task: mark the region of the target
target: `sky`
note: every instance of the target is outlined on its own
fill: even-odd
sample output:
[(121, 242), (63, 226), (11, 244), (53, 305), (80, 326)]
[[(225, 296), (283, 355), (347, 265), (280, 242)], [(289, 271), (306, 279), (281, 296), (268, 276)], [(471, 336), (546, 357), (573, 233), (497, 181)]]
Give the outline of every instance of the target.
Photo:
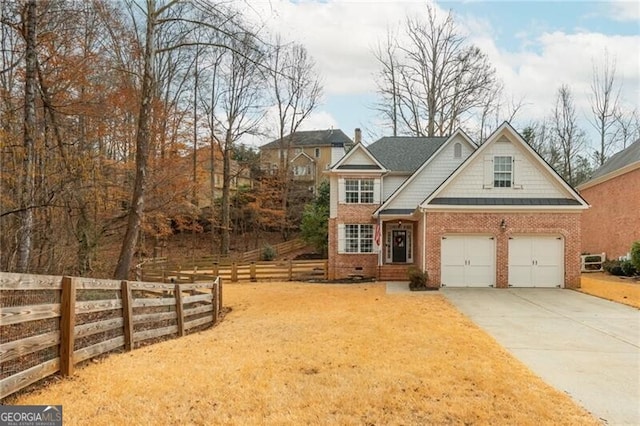
[[(517, 130), (551, 114), (559, 86), (566, 83), (573, 93), (580, 125), (595, 148), (596, 133), (588, 120), (590, 113), (589, 99), (594, 64), (602, 66), (605, 49), (615, 61), (617, 81), (621, 89), (621, 104), (629, 109), (640, 108), (640, 1), (495, 1), (468, 0), (464, 1), (438, 1), (433, 4), (442, 16), (451, 10), (460, 31), (489, 57), (504, 85), (509, 98), (522, 101), (523, 105), (513, 124)], [(384, 39), (387, 29), (400, 25), (406, 16), (417, 17), (426, 13), (425, 1), (297, 0), (252, 0), (243, 4), (249, 17), (261, 21), (269, 31), (280, 33), (284, 39), (302, 43), (316, 62), (323, 82), (324, 96), (321, 104), (302, 126), (301, 130), (339, 128), (353, 138), (354, 128), (362, 128), (365, 145), (386, 134), (373, 107), (376, 97), (375, 75), (379, 69), (372, 52), (378, 42)]]

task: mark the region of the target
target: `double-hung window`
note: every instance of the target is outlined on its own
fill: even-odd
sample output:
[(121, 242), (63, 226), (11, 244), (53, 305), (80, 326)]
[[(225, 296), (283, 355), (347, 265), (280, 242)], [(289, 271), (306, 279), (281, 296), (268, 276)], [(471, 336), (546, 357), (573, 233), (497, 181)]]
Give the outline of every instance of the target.
[(493, 186), (497, 188), (502, 187), (512, 187), (513, 164), (513, 160), (511, 156), (495, 156), (494, 159), (494, 181)]
[(346, 224), (344, 227), (345, 238), (344, 243), (344, 251), (347, 253), (373, 253), (373, 225), (369, 224)]
[(370, 204), (374, 202), (374, 179), (345, 179), (345, 199), (346, 203)]

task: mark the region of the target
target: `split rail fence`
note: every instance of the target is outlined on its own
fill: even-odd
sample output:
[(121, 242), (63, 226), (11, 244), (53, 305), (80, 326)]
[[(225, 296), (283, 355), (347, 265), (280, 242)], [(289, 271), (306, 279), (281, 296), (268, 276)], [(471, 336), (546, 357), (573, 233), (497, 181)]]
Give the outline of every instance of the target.
[(328, 279), (328, 260), (273, 261), (240, 263), (236, 262), (226, 263), (210, 262), (206, 259), (187, 266), (161, 262), (149, 263), (138, 270), (138, 277), (144, 281), (152, 281), (178, 283), (195, 283), (201, 281), (211, 280), (215, 277), (219, 277), (226, 281), (235, 282), (243, 281), (294, 280)]
[(177, 337), (207, 328), (217, 322), (222, 308), (222, 279), (194, 284), (169, 284), (153, 282), (104, 280), (86, 278), (0, 273), (1, 332), (0, 351), (0, 400), (29, 385), (58, 372), (65, 376), (72, 375), (77, 364), (109, 352), (133, 349), (157, 341)]

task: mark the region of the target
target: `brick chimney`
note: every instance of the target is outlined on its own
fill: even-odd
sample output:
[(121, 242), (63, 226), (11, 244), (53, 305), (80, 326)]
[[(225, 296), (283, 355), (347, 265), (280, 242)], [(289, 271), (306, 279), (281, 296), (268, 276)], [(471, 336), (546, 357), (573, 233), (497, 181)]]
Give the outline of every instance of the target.
[(355, 128), (354, 143), (356, 145), (360, 144), (362, 140), (361, 129), (359, 128)]

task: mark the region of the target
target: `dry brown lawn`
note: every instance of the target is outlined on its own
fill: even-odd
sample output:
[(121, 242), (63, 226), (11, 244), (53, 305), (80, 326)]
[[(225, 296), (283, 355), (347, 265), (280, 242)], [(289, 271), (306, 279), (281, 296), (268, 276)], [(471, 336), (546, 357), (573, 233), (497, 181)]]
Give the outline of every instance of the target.
[(602, 273), (590, 273), (588, 274), (583, 274), (581, 278), (581, 286), (580, 291), (592, 295), (634, 307), (640, 308), (640, 282), (609, 275)]
[(451, 424), (584, 425), (599, 424), (593, 417), (564, 394), (551, 388), (503, 349), (491, 338), (455, 309), (440, 294), (386, 295), (384, 285), (325, 285), (297, 283), (225, 285), (225, 304), (234, 309), (217, 327), (177, 340), (167, 341), (123, 354), (117, 354), (79, 369), (73, 378), (61, 380), (43, 389), (6, 401), (12, 404), (62, 404), (65, 425), (169, 424), (329, 424), (406, 425)]

